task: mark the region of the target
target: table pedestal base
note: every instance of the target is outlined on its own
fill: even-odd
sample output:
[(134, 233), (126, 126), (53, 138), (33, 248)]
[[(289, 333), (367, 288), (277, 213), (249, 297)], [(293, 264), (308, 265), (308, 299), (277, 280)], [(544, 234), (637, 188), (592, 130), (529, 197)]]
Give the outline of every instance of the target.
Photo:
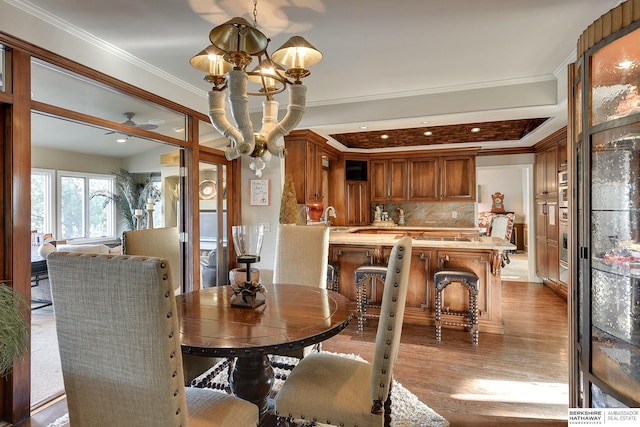
[(265, 355), (255, 354), (257, 355), (239, 356), (237, 359), (233, 370), (231, 374), (230, 383), (231, 389), (236, 396), (256, 404), (260, 409), (260, 415), (265, 414), (268, 409), (267, 403), (274, 381), (274, 373), (268, 357)]

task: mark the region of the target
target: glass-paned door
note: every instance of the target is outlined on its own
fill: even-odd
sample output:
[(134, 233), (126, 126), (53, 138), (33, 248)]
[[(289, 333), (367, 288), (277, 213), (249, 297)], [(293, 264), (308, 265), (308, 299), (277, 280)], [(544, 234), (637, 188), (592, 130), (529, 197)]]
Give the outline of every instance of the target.
[[(639, 227), (640, 181), (640, 124), (597, 133), (593, 135), (591, 147), (591, 227), (590, 231), (591, 247), (590, 255), (591, 261), (591, 371), (597, 378), (623, 395), (640, 401), (640, 231)], [(601, 384), (597, 391), (592, 387), (592, 407), (610, 407), (610, 396)]]
[(229, 258), (228, 231), (229, 227), (227, 190), (228, 186), (227, 173), (227, 166), (222, 164), (203, 162), (199, 163), (199, 186), (198, 190), (199, 206), (199, 234), (200, 256), (201, 288), (203, 288), (228, 284), (228, 270)]
[(576, 255), (576, 338), (575, 342), (579, 385), (576, 389), (579, 395), (575, 401), (581, 406), (594, 408), (625, 407), (640, 407), (640, 95), (637, 87), (640, 80), (640, 24), (636, 24), (634, 32), (629, 28), (593, 47), (577, 62), (583, 66), (573, 87), (584, 104), (574, 120), (580, 120), (574, 127), (583, 131), (577, 136), (578, 144), (574, 153), (577, 168), (576, 207), (574, 214), (577, 226)]

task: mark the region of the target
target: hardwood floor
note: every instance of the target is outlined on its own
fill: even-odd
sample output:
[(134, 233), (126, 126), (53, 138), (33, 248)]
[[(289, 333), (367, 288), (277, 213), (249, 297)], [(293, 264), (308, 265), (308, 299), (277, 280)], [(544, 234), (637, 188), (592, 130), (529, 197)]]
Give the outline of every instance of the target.
[[(394, 378), (450, 422), (451, 427), (474, 426), (566, 426), (568, 402), (568, 328), (566, 303), (546, 287), (540, 284), (523, 282), (502, 282), (502, 294), (505, 335), (480, 334), (479, 347), (472, 347), (470, 334), (459, 330), (444, 329), (442, 341), (436, 344), (433, 328), (410, 325), (404, 325), (401, 347), (394, 373)], [(323, 343), (323, 350), (359, 354), (370, 362), (373, 354), (376, 320), (367, 320), (363, 334), (357, 334), (355, 321), (339, 335)], [(66, 403), (64, 399), (33, 415), (22, 427), (44, 427), (66, 412)]]
[[(444, 329), (441, 343), (436, 343), (434, 329), (408, 325), (403, 326), (402, 341), (394, 372), (394, 378), (450, 422), (451, 427), (470, 426), (566, 426), (568, 401), (568, 326), (566, 303), (546, 287), (540, 284), (523, 282), (502, 282), (503, 315), (505, 335), (480, 334), (478, 347), (473, 349), (470, 333), (459, 330)], [(342, 333), (323, 344), (323, 350), (352, 353), (358, 353), (371, 362), (376, 321), (367, 320), (364, 333), (360, 337), (352, 325)]]

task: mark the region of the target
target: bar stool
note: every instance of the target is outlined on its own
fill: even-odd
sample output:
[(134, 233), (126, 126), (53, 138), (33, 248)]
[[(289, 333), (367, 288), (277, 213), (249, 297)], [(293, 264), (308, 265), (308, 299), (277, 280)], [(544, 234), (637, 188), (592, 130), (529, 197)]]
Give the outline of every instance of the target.
[(387, 266), (379, 264), (364, 264), (355, 269), (356, 299), (356, 305), (358, 313), (358, 332), (363, 332), (364, 322), (366, 317), (375, 318), (379, 318), (379, 315), (367, 314), (366, 311), (367, 307), (380, 307), (377, 305), (371, 305), (367, 299), (367, 293), (366, 289), (367, 281), (369, 281), (371, 285), (371, 293), (373, 293), (374, 284), (377, 282), (382, 282), (383, 290), (386, 279)]
[[(435, 270), (434, 275), (435, 297), (435, 313), (436, 341), (441, 341), (441, 335), (442, 325), (462, 326), (471, 330), (473, 342), (473, 345), (478, 345), (478, 321), (479, 315), (478, 308), (479, 278), (473, 271), (462, 269), (449, 269), (444, 268)], [(455, 282), (459, 282), (469, 291), (469, 304), (468, 311), (455, 311), (447, 309), (443, 309), (442, 292), (449, 284)], [(450, 315), (463, 317), (463, 321), (442, 321), (442, 315)]]
[(332, 263), (328, 263), (327, 270), (327, 282), (326, 287), (328, 290), (332, 290), (338, 292), (339, 290), (339, 265)]

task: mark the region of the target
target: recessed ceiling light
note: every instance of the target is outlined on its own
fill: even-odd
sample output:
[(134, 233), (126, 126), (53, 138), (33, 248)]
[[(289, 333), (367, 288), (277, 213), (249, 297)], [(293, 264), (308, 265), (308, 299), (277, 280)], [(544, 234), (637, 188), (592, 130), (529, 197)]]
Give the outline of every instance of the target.
[(432, 135), (432, 131), (427, 131), (422, 134), (426, 136), (430, 136)]
[(182, 127), (173, 127), (172, 130), (177, 133), (185, 131), (184, 130), (184, 128)]
[(119, 143), (124, 143), (126, 142), (128, 138), (127, 138), (121, 137), (123, 138), (118, 138), (116, 141)]
[(359, 128), (362, 130), (368, 129), (368, 126), (360, 126)]
[(428, 121), (422, 121), (421, 124), (427, 124), (431, 122)]
[(389, 135), (385, 134), (384, 134), (379, 137), (382, 139), (388, 139), (389, 137)]
[(471, 132), (475, 133), (480, 132), (481, 129), (479, 127), (475, 127), (471, 129)]
[(165, 120), (159, 119), (152, 119), (147, 121), (149, 122), (147, 123), (154, 125), (161, 125), (165, 123)]

